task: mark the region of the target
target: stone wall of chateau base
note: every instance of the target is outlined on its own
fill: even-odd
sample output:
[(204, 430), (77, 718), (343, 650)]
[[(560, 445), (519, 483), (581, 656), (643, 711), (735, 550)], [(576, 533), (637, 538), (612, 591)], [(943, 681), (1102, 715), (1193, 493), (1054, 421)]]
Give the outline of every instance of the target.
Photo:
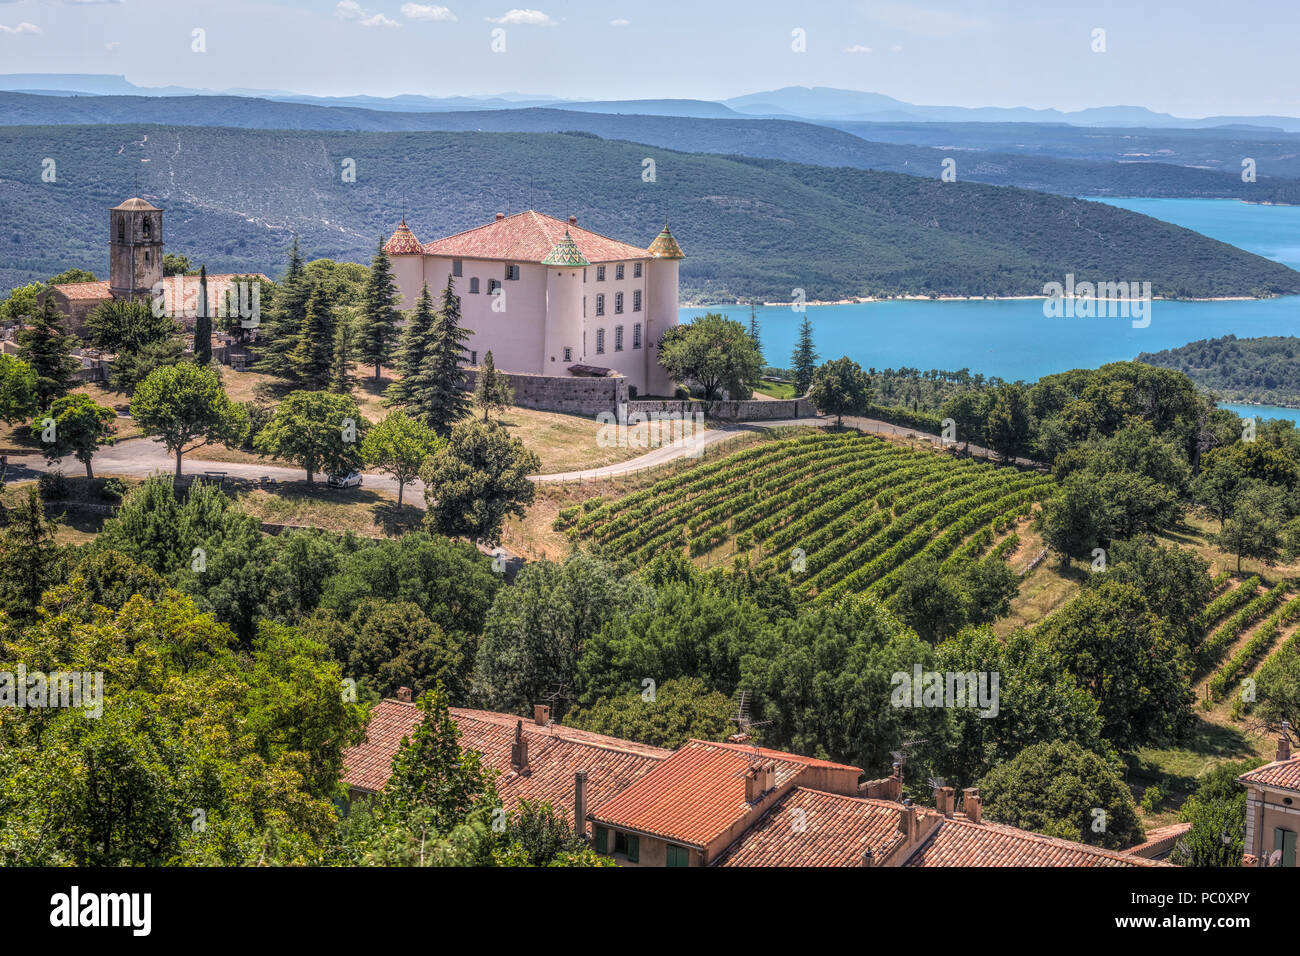
[(727, 400), (703, 402), (663, 400), (628, 401), (627, 406), (627, 415), (648, 414), (690, 414), (701, 412), (709, 419), (740, 421), (789, 419), (815, 416), (816, 412), (811, 402), (804, 398), (783, 400)]
[[(519, 407), (589, 416), (594, 416), (602, 412), (613, 412), (619, 405), (628, 402), (627, 378), (620, 376), (602, 377), (554, 376), (512, 373), (506, 373), (514, 393), (514, 403)], [(476, 378), (476, 369), (467, 369), (468, 388), (472, 391)]]

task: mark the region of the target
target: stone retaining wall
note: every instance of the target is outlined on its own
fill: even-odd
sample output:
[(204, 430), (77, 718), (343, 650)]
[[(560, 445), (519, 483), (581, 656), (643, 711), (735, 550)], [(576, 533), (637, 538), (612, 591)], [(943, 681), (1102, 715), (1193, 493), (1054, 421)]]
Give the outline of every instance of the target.
[[(514, 404), (521, 407), (593, 417), (602, 412), (613, 412), (619, 405), (628, 402), (627, 379), (622, 376), (600, 377), (554, 376), (513, 373), (505, 373), (514, 392)], [(477, 370), (467, 369), (468, 388), (472, 391), (476, 380)]]
[(688, 415), (702, 411), (707, 419), (740, 421), (753, 420), (779, 420), (815, 416), (816, 412), (811, 402), (804, 398), (782, 400), (725, 400), (706, 402), (697, 402), (678, 400), (640, 400), (627, 402), (628, 415), (647, 414), (681, 414)]

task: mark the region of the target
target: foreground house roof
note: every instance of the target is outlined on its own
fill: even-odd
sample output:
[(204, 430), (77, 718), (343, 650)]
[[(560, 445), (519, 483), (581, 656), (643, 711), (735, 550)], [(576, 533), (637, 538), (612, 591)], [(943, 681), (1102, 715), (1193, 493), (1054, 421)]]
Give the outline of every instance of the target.
[(869, 850), (875, 860), (884, 860), (906, 840), (899, 828), (900, 805), (889, 801), (855, 797), (796, 787), (726, 852), (717, 865), (727, 867), (764, 866), (807, 866), (862, 867), (864, 854)]
[(1300, 756), (1282, 760), (1276, 760), (1246, 773), (1237, 778), (1241, 783), (1291, 791), (1300, 792)]
[(937, 829), (906, 862), (905, 866), (1019, 866), (1108, 867), (1163, 866), (1167, 864), (1137, 856), (1031, 832), (986, 820), (976, 823), (957, 817), (943, 821)]
[[(498, 771), (497, 789), (508, 809), (522, 799), (550, 802), (557, 812), (572, 815), (574, 771), (588, 771), (588, 799), (595, 804), (627, 788), (673, 752), (667, 750), (554, 724), (543, 727), (523, 720), (522, 733), (528, 744), (528, 765), (523, 774), (512, 767), (512, 745), (521, 719), (513, 715), (462, 708), (449, 708), (459, 730), (461, 748), (481, 753), (484, 766)], [(414, 703), (388, 699), (380, 702), (372, 711), (366, 741), (343, 752), (345, 785), (368, 792), (381, 791), (391, 774), (391, 760), (422, 715)]]
[[(455, 258), (483, 259), (552, 264), (576, 264), (578, 258), (594, 263), (652, 258), (651, 251), (580, 228), (573, 219), (568, 222), (531, 210), (500, 218), (490, 223), (440, 239), (419, 243), (404, 222), (385, 246), (385, 251), (391, 254), (415, 254), (417, 250), (426, 255)], [(560, 246), (564, 263), (546, 263)]]
[[(191, 309), (197, 303), (201, 277), (197, 275), (174, 275), (161, 278), (166, 303), (170, 308), (188, 305)], [(100, 280), (85, 282), (56, 284), (52, 288), (69, 301), (87, 301), (108, 300), (112, 298), (109, 280)], [(258, 273), (227, 273), (223, 274), (208, 274), (207, 279), (208, 297), (214, 312), (217, 299), (237, 280), (251, 278), (270, 281), (265, 275)]]

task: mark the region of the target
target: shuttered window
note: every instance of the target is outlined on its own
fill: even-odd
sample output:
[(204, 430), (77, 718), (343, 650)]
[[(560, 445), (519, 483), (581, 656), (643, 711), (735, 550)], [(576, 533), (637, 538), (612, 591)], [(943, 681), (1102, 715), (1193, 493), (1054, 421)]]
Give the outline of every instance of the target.
[(629, 862), (639, 862), (639, 837), (634, 834), (627, 834), (627, 847), (626, 854)]
[(608, 852), (608, 830), (603, 827), (596, 827), (595, 834), (595, 849), (597, 853), (604, 854)]
[(689, 852), (687, 848), (671, 844), (668, 844), (666, 848), (666, 865), (669, 867), (689, 867)]

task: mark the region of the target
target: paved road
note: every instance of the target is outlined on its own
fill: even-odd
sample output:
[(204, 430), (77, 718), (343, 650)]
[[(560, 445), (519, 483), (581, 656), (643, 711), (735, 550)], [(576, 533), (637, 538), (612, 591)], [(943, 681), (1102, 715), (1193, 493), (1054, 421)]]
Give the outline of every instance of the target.
[[(732, 438), (739, 434), (770, 428), (796, 426), (823, 426), (833, 422), (828, 416), (734, 423), (710, 429), (695, 437), (681, 439), (629, 460), (597, 468), (530, 476), (535, 482), (557, 482), (599, 479), (624, 475), (686, 457), (698, 456), (707, 447)], [(155, 439), (137, 438), (102, 448), (94, 455), (93, 466), (96, 474), (141, 477), (160, 472), (171, 475), (175, 468), (174, 457)], [(264, 477), (282, 481), (305, 481), (306, 470), (258, 463), (217, 462), (202, 459), (200, 449), (183, 460), (183, 474), (200, 476), (207, 472), (223, 472), (230, 477), (256, 481)], [(74, 459), (65, 459), (60, 466), (49, 466), (42, 456), (13, 457), (8, 461), (7, 481), (20, 481), (60, 467), (69, 474), (78, 474), (82, 469)], [(910, 436), (937, 445), (943, 444), (938, 436), (868, 418), (845, 417), (844, 423), (865, 432), (896, 437)], [(365, 473), (364, 487), (397, 496), (397, 481), (388, 475)], [(402, 501), (424, 508), (424, 484), (417, 479), (406, 486)], [(994, 453), (977, 446), (970, 446), (971, 454), (989, 457)], [(317, 475), (315, 480), (324, 482), (324, 476)]]

